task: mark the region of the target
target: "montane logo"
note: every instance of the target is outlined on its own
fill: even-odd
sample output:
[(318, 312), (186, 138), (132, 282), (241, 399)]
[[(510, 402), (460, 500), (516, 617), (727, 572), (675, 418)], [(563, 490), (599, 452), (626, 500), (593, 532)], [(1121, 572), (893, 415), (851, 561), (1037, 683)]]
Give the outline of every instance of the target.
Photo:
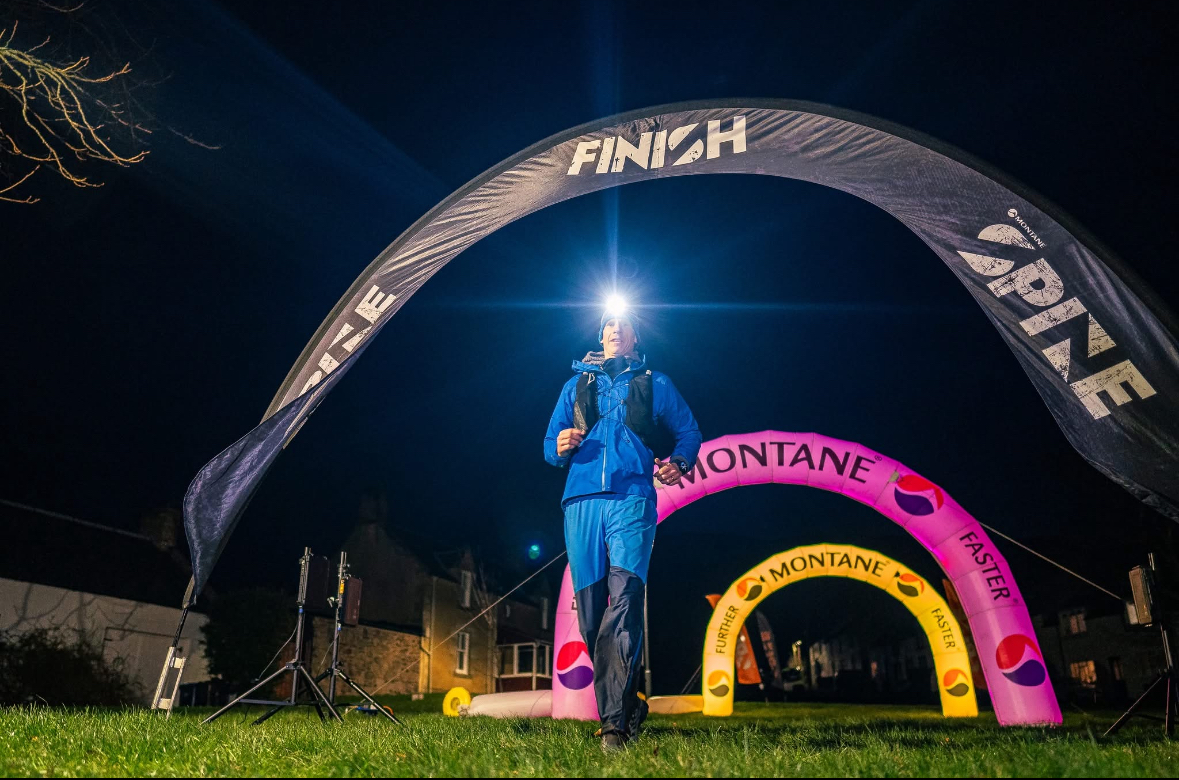
[(1041, 248), (1046, 248), (1046, 245), (1022, 217), (1020, 217), (1016, 209), (1012, 208), (1007, 211), (1008, 216), (1014, 220), (1027, 234), (1035, 244)]
[(672, 167), (689, 164), (701, 158), (714, 159), (720, 156), (727, 143), (732, 154), (744, 153), (746, 149), (746, 116), (740, 115), (733, 117), (728, 130), (722, 130), (722, 120), (708, 120), (705, 132), (699, 131), (700, 123), (692, 123), (669, 131), (643, 132), (635, 143), (622, 136), (579, 142), (566, 174), (572, 176), (580, 174), (587, 163), (595, 163), (594, 174), (621, 173), (628, 164), (647, 170), (663, 168), (670, 158)]

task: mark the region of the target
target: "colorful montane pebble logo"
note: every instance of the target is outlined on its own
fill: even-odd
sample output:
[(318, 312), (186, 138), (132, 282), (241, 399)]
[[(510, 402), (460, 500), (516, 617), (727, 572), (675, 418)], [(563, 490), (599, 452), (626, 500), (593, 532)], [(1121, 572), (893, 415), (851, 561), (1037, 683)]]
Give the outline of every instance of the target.
[(711, 694), (718, 697), (724, 697), (730, 692), (731, 686), (731, 680), (728, 674), (720, 670), (715, 670), (708, 675), (707, 682), (708, 689)]
[(969, 691), (968, 677), (964, 671), (956, 668), (952, 668), (946, 672), (943, 678), (943, 687), (950, 696), (960, 697), (965, 696)]
[(1046, 678), (1046, 671), (1042, 661), (1042, 655), (1032, 639), (1023, 634), (1014, 634), (1002, 639), (996, 650), (996, 662), (1004, 676), (1009, 680), (1020, 686), (1031, 687), (1039, 686)]
[(562, 646), (557, 656), (557, 676), (563, 686), (573, 690), (580, 690), (591, 684), (593, 680), (593, 670), (587, 647), (582, 641), (571, 641)]
[(736, 589), (738, 596), (749, 602), (753, 601), (759, 597), (763, 591), (763, 587), (762, 582), (758, 579), (748, 577), (743, 579), (737, 584)]
[(909, 573), (897, 573), (895, 576), (898, 581), (897, 586), (898, 590), (904, 595), (908, 597), (916, 597), (922, 595), (925, 589), (925, 584), (921, 578), (916, 575)]
[(894, 496), (897, 504), (901, 509), (910, 514), (919, 516), (928, 515), (941, 508), (944, 503), (944, 495), (940, 488), (924, 478), (917, 475), (906, 475), (899, 478), (894, 489)]

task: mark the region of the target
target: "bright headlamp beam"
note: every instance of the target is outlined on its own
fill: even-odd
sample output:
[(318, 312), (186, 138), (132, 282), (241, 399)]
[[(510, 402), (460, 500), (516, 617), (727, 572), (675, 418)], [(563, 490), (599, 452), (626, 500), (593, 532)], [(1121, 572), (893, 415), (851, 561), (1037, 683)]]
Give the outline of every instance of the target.
[(611, 316), (617, 317), (625, 315), (627, 311), (627, 302), (622, 296), (615, 294), (607, 298), (606, 307), (606, 312)]

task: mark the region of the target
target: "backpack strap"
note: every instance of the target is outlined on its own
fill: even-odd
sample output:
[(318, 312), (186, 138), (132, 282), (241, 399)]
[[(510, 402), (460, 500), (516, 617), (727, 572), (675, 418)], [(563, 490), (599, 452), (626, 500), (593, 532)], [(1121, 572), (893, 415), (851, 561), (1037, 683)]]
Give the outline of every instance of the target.
[(574, 427), (583, 431), (589, 431), (599, 419), (599, 412), (597, 400), (597, 383), (594, 374), (590, 372), (583, 372), (578, 380), (575, 391), (573, 418)]
[(625, 423), (640, 439), (645, 446), (658, 458), (665, 458), (670, 455), (675, 443), (672, 435), (662, 426), (656, 423), (654, 409), (654, 385), (652, 371), (648, 369), (643, 373), (635, 376), (630, 380), (626, 403), (626, 414)]

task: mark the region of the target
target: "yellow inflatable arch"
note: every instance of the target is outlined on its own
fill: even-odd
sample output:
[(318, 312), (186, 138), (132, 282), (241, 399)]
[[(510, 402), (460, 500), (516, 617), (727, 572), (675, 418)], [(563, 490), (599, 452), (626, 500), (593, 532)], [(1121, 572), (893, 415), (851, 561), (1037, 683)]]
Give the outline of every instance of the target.
[(761, 601), (785, 586), (809, 578), (829, 576), (845, 577), (874, 585), (899, 600), (917, 618), (929, 640), (936, 670), (943, 713), (947, 717), (976, 717), (978, 710), (969, 659), (960, 626), (943, 599), (926, 580), (905, 567), (877, 552), (853, 546), (824, 544), (800, 547), (772, 556), (737, 579), (717, 604), (706, 633), (702, 678), (705, 715), (727, 716), (733, 713), (735, 651), (741, 628), (748, 616)]

